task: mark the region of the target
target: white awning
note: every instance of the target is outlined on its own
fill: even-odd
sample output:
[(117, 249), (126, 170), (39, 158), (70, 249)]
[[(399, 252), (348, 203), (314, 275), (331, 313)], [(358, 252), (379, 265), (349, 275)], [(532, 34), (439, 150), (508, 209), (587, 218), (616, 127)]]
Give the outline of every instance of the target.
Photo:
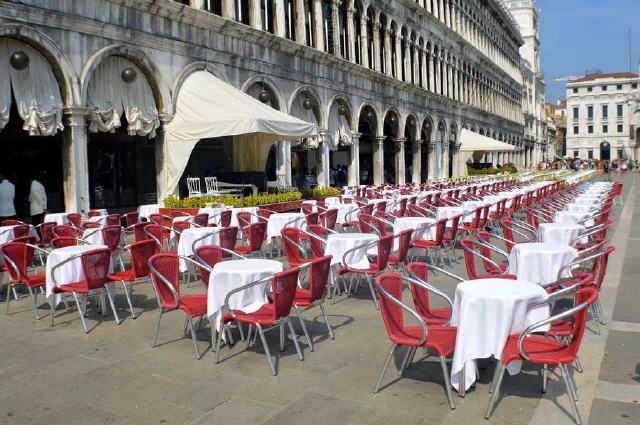
[(460, 147), (460, 151), (472, 152), (481, 151), (498, 152), (513, 151), (517, 150), (515, 146), (497, 140), (463, 128), (460, 135), (461, 146)]
[(175, 192), (193, 149), (200, 139), (229, 136), (252, 136), (239, 138), (238, 143), (250, 143), (257, 146), (246, 147), (254, 156), (256, 149), (263, 150), (261, 145), (266, 144), (270, 145), (277, 141), (288, 140), (297, 140), (301, 138), (319, 136), (317, 124), (303, 121), (272, 108), (223, 81), (206, 71), (196, 71), (186, 79), (178, 93), (175, 116), (166, 127), (166, 145), (167, 183), (166, 192), (162, 196)]

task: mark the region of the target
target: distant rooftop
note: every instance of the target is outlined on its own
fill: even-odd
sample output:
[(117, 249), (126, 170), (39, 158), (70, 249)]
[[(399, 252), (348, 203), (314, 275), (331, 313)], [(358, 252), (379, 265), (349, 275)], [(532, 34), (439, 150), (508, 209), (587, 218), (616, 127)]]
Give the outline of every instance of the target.
[(569, 84), (585, 82), (594, 81), (600, 79), (623, 79), (638, 78), (638, 74), (633, 73), (629, 72), (617, 72), (613, 73), (598, 73), (590, 74), (580, 78), (570, 81)]

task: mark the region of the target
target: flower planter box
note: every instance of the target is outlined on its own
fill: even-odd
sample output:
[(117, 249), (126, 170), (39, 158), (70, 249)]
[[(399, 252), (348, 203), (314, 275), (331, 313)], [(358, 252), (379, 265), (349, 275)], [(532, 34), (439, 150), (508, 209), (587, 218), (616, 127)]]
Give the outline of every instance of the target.
[[(279, 212), (300, 211), (302, 204), (302, 200), (273, 204), (260, 205), (259, 208), (267, 209), (275, 212)], [(194, 216), (198, 214), (198, 208), (160, 208), (160, 214), (171, 216), (178, 213), (185, 213)]]

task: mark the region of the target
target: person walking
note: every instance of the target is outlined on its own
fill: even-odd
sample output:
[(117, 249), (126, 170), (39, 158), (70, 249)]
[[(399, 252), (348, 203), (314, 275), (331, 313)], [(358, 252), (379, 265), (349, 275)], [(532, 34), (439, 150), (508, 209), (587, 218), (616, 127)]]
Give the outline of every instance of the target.
[(37, 226), (43, 222), (44, 214), (46, 213), (47, 205), (47, 197), (44, 185), (37, 180), (35, 175), (30, 178), (31, 182), (29, 198), (30, 208), (30, 214), (33, 226)]
[(16, 219), (16, 212), (14, 203), (15, 193), (15, 186), (10, 182), (6, 178), (4, 174), (0, 171), (0, 221), (11, 219)]

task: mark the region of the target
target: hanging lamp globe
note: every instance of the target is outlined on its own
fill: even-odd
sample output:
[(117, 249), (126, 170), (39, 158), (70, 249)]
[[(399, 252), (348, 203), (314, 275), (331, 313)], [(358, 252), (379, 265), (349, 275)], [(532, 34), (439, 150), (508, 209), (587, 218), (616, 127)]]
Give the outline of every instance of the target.
[(126, 67), (121, 73), (121, 77), (124, 82), (128, 84), (129, 84), (133, 83), (136, 79), (137, 78), (137, 74), (136, 70), (130, 67)]
[(307, 110), (308, 110), (312, 109), (313, 105), (313, 104), (310, 98), (306, 97), (305, 98), (303, 102), (303, 108)]
[(13, 68), (17, 70), (23, 70), (27, 68), (29, 64), (30, 59), (28, 55), (23, 51), (15, 51), (10, 57), (10, 63)]
[(346, 106), (344, 104), (340, 104), (340, 105), (338, 110), (339, 114), (344, 116), (346, 115), (348, 111)]
[(261, 92), (259, 93), (258, 97), (259, 101), (263, 103), (267, 103), (269, 102), (271, 97), (269, 93), (263, 88)]

